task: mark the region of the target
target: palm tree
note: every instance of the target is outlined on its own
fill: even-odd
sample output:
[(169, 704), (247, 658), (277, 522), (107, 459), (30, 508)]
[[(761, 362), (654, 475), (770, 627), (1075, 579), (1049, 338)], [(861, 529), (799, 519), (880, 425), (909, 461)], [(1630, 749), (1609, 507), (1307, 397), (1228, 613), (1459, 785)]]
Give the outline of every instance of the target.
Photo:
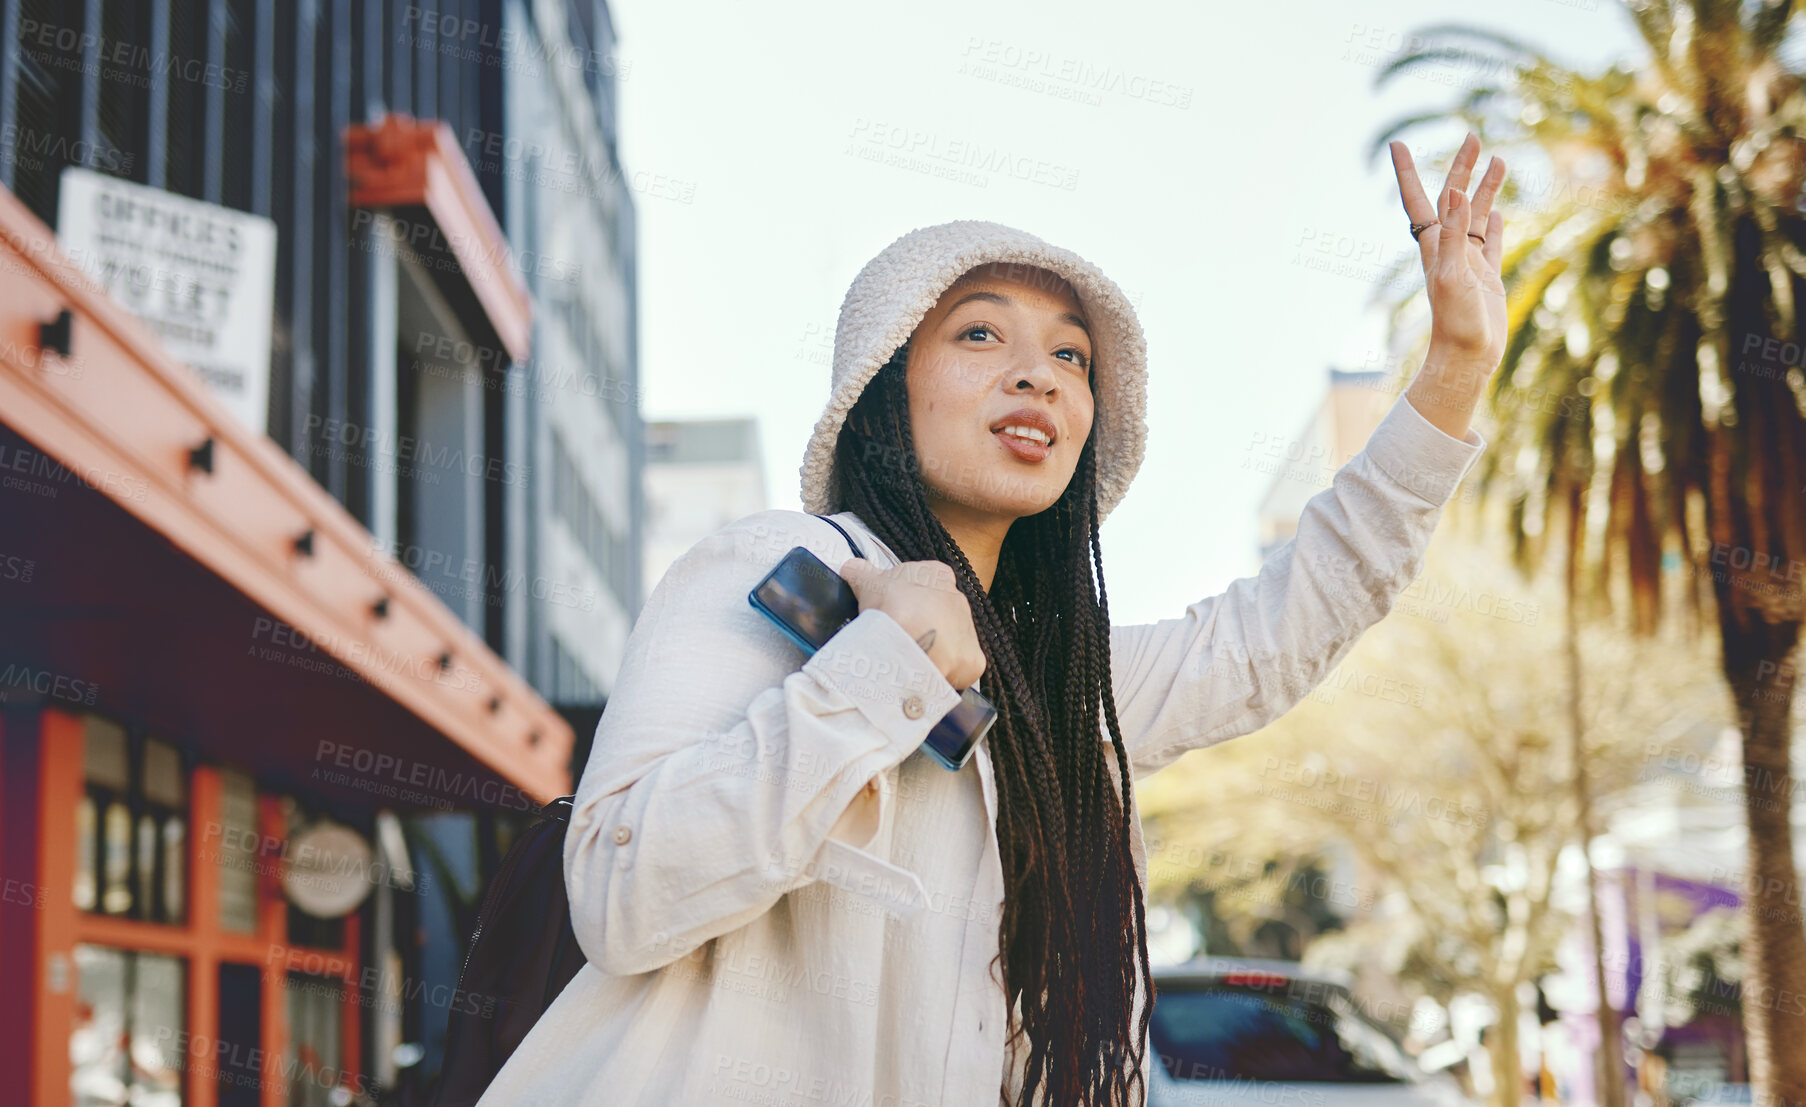
[(1420, 124), (1461, 120), (1488, 145), (1534, 151), (1553, 166), (1546, 182), (1507, 181), (1510, 228), (1503, 268), (1510, 296), (1510, 343), (1488, 394), (1499, 428), (1478, 474), (1483, 491), (1507, 503), (1519, 564), (1532, 568), (1550, 544), (1573, 565), (1570, 600), (1609, 609), (1618, 595), (1635, 630), (1648, 634), (1662, 617), (1664, 589), (1680, 588), (1692, 620), (1717, 619), (1723, 670), (1742, 728), (1748, 845), (1744, 1019), (1757, 1102), (1806, 1105), (1806, 940), (1790, 824), (1793, 656), (1806, 612), (1806, 360), (1797, 306), (1806, 290), (1806, 214), (1800, 209), (1806, 168), (1806, 75), (1783, 54), (1794, 0), (1625, 0), (1625, 9), (1651, 54), (1640, 68), (1579, 73), (1504, 35), (1462, 25), (1427, 27), (1380, 76), (1381, 82), (1427, 68), (1454, 66), (1476, 77), (1456, 105), (1388, 127), (1372, 151)]

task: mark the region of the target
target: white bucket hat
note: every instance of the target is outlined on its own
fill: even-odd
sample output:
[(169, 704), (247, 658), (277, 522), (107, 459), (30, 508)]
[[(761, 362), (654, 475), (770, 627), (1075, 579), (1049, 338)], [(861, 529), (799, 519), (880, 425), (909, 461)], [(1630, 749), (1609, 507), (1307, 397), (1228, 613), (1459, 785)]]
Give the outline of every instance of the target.
[(959, 220), (912, 230), (896, 239), (862, 268), (842, 301), (835, 336), (829, 402), (811, 437), (800, 471), (803, 510), (826, 515), (845, 508), (834, 474), (835, 446), (842, 424), (869, 381), (909, 337), (948, 287), (965, 272), (987, 263), (1015, 263), (1047, 269), (1066, 279), (1075, 291), (1092, 330), (1093, 347), (1098, 516), (1101, 522), (1125, 493), (1144, 456), (1146, 429), (1146, 352), (1144, 335), (1132, 304), (1117, 285), (1084, 258), (1024, 231), (990, 221)]

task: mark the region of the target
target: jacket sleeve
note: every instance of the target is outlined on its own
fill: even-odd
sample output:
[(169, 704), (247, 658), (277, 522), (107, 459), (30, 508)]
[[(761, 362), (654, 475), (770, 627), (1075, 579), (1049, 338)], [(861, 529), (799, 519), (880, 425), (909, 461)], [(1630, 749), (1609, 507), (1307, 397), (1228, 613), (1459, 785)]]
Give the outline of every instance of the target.
[(800, 512), (775, 510), (748, 515), (701, 540), (674, 563), (649, 598), (631, 635), (577, 791), (565, 845), (564, 864), (575, 935), (588, 960), (611, 975), (657, 970), (708, 940), (756, 919), (788, 891), (816, 879), (815, 859), (830, 836), (855, 848), (876, 834), (880, 799), (876, 776), (912, 753), (960, 696), (903, 627), (878, 609), (863, 611), (810, 658), (748, 602), (748, 593), (792, 546), (803, 545), (836, 569), (851, 555), (845, 541), (830, 525)]
[[(1158, 771), (1190, 750), (1254, 731), (1282, 715), (1324, 680), (1368, 627), (1390, 611), (1399, 594), (1418, 577), (1428, 542), (1444, 506), (1487, 444), (1476, 430), (1459, 442), (1427, 421), (1401, 393), (1361, 451), (1336, 472), (1328, 488), (1311, 497), (1302, 511), (1294, 538), (1272, 551), (1255, 576), (1234, 580), (1222, 594), (1192, 603), (1181, 617), (1111, 628), (1112, 666), (1120, 726), (1133, 777)], [(1366, 680), (1382, 695), (1388, 678)]]

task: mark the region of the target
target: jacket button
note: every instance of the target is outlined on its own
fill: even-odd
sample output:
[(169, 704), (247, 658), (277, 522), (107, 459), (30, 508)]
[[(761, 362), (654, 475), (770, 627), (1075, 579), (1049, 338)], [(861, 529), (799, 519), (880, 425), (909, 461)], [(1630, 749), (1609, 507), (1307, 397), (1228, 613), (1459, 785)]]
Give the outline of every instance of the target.
[(630, 840), (632, 832), (628, 826), (621, 825), (616, 827), (613, 833), (613, 839), (616, 844), (621, 845), (625, 844)]
[(919, 719), (924, 711), (924, 706), (920, 696), (911, 694), (902, 703), (902, 707), (906, 716), (911, 719)]

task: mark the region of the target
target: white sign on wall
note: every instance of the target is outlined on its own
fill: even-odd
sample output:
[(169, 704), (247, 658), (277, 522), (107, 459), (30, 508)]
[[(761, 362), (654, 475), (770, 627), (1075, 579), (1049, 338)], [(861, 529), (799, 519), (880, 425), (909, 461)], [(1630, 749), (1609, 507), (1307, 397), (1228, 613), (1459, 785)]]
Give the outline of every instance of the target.
[(236, 415), (256, 431), (266, 434), (277, 228), (270, 219), (191, 199), (72, 166), (61, 174), (57, 234), (61, 248), (121, 304), (157, 332), (170, 355), (192, 366)]
[(313, 825), (291, 838), (284, 852), (282, 883), (289, 900), (306, 913), (321, 918), (339, 918), (356, 909), (373, 889), (372, 851), (367, 841), (356, 831), (339, 823), (325, 821)]

